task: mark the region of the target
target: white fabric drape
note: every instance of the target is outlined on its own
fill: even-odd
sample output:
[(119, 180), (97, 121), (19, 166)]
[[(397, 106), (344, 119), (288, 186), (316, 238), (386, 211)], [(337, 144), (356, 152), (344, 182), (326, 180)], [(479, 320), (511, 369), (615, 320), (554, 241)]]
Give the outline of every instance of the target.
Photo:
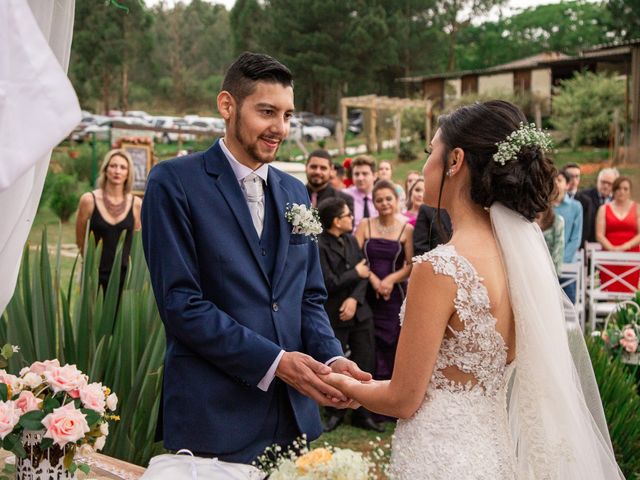
[(499, 244), (508, 281), (516, 328), (516, 364), (509, 402), (509, 421), (515, 448), (518, 480), (611, 480), (624, 478), (617, 465), (611, 445), (602, 407), (592, 368), (581, 331), (576, 328), (575, 312), (567, 303), (557, 280), (554, 267), (542, 234), (537, 224), (528, 221), (518, 214), (497, 203), (490, 208), (491, 220)]
[(73, 28), (75, 0), (1, 0), (0, 5), (0, 274), (0, 312), (4, 311), (14, 291), (23, 248), (33, 222), (42, 191), (53, 147), (63, 140), (80, 121), (80, 107), (73, 88), (66, 75), (68, 66)]

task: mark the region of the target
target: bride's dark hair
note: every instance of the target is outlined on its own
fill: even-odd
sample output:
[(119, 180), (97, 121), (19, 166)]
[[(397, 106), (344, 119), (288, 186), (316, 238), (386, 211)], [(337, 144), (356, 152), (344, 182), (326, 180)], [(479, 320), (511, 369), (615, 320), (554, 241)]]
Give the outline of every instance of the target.
[(495, 202), (500, 202), (508, 208), (517, 212), (532, 222), (538, 213), (546, 210), (550, 202), (554, 184), (555, 167), (539, 146), (525, 146), (520, 149), (516, 157), (503, 165), (493, 160), (493, 156), (498, 150), (497, 144), (506, 140), (511, 133), (519, 128), (520, 123), (528, 124), (526, 117), (518, 107), (506, 101), (494, 100), (462, 107), (447, 115), (439, 116), (439, 126), (442, 140), (446, 146), (443, 159), (444, 167), (440, 188), (440, 198), (445, 179), (445, 172), (449, 169), (448, 154), (455, 148), (461, 148), (464, 152), (464, 158), (470, 170), (471, 187), (470, 192), (472, 201), (484, 207), (489, 207)]

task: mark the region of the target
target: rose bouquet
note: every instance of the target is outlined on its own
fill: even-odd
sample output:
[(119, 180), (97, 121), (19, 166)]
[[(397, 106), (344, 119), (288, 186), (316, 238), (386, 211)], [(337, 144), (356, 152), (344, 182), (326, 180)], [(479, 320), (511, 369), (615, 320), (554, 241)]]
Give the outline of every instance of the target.
[(631, 301), (621, 302), (615, 311), (610, 314), (601, 333), (601, 337), (604, 341), (606, 346), (614, 355), (618, 355), (624, 363), (635, 364), (640, 363), (638, 351), (640, 332), (639, 324), (640, 322), (640, 308), (636, 302)]
[(0, 433), (1, 447), (16, 454), (18, 478), (73, 478), (77, 469), (88, 472), (88, 465), (74, 463), (74, 456), (79, 449), (84, 455), (93, 449), (98, 450), (103, 448), (109, 431), (108, 420), (118, 420), (117, 416), (106, 412), (117, 409), (117, 396), (99, 383), (89, 383), (88, 377), (73, 365), (62, 365), (55, 359), (35, 363), (22, 369), (19, 376), (9, 374), (4, 370), (0, 370)]

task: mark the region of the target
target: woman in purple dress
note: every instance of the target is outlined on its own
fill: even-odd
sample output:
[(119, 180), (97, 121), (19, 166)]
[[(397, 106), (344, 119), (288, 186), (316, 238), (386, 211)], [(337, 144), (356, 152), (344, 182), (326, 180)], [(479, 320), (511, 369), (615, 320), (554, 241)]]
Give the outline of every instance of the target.
[(413, 254), (413, 226), (396, 214), (398, 205), (398, 196), (393, 184), (385, 180), (381, 180), (376, 183), (372, 193), (373, 203), (380, 216), (374, 218), (369, 218), (362, 221), (356, 231), (356, 237), (368, 262), (370, 270), (369, 284), (367, 299), (373, 311), (376, 347), (374, 378), (379, 380), (390, 379), (392, 374), (397, 344), (400, 330), (399, 313), (406, 291), (406, 282), (411, 270), (411, 261)]

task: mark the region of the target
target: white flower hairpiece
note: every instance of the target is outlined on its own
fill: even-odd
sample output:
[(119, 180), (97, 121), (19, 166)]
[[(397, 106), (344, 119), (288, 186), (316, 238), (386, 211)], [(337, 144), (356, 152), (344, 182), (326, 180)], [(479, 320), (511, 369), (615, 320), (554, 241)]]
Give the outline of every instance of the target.
[(532, 123), (527, 125), (521, 122), (518, 129), (512, 132), (506, 139), (501, 142), (497, 143), (498, 150), (493, 156), (494, 161), (504, 166), (506, 162), (510, 161), (516, 158), (518, 153), (523, 146), (537, 146), (544, 151), (548, 151), (552, 148), (553, 144), (551, 137), (546, 133), (539, 129)]

